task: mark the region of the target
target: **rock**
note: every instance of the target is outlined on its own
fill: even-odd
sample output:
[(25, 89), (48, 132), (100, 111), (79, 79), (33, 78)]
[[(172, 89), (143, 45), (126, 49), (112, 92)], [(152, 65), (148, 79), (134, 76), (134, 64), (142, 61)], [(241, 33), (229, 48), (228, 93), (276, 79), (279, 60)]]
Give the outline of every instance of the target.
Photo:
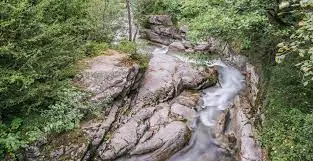
[(195, 67), (188, 63), (184, 62), (173, 56), (164, 54), (155, 54), (150, 61), (149, 66), (143, 81), (143, 84), (139, 91), (138, 95), (137, 102), (144, 102), (144, 104), (155, 104), (159, 102), (164, 102), (170, 99), (179, 94), (185, 89), (195, 89), (204, 85), (211, 85), (216, 82), (211, 80), (216, 77), (214, 70), (200, 71), (199, 72), (198, 67)]
[(163, 36), (169, 36), (169, 38), (182, 39), (182, 38), (178, 33), (177, 29), (173, 26), (169, 26), (155, 25), (151, 25), (150, 27), (153, 32)]
[(254, 66), (249, 63), (246, 63), (246, 76), (248, 89), (249, 91), (248, 96), (250, 103), (251, 101), (252, 106), (256, 106), (256, 102), (257, 96), (259, 92), (258, 85), (259, 87), (259, 77)]
[(70, 132), (62, 134), (58, 134), (57, 136), (51, 137), (49, 139), (46, 143), (42, 145), (38, 145), (37, 143), (30, 148), (26, 148), (26, 160), (46, 161), (47, 160), (55, 161), (60, 160), (77, 160), (81, 159), (84, 155), (88, 147), (88, 137), (79, 129), (77, 129)]
[(172, 43), (169, 45), (169, 50), (173, 50), (184, 51), (185, 49), (185, 47), (182, 42), (177, 41)]
[(175, 27), (171, 19), (172, 19), (171, 16), (167, 15), (149, 15), (148, 18), (149, 27), (141, 31), (141, 37), (149, 40), (153, 42), (162, 43), (160, 44), (168, 45), (178, 40), (182, 40), (185, 39), (186, 34), (183, 34), (180, 30)]
[(183, 33), (187, 33), (189, 29), (188, 26), (184, 25), (180, 27), (179, 30)]
[(149, 29), (145, 29), (142, 31), (144, 35), (143, 38), (150, 40), (150, 41), (166, 45), (169, 45), (170, 44), (172, 40), (168, 37), (164, 36), (161, 35), (156, 33)]
[(172, 26), (173, 26), (172, 17), (169, 15), (148, 15), (148, 21), (150, 24), (157, 25)]
[(188, 53), (195, 53), (195, 50), (193, 49), (186, 49), (185, 52)]
[(254, 136), (254, 128), (252, 122), (247, 116), (247, 115), (252, 108), (247, 97), (240, 97), (238, 96), (235, 100), (234, 109), (235, 107), (235, 113), (236, 126), (234, 126), (238, 129), (234, 129), (237, 131), (237, 139), (240, 140), (240, 160), (244, 161), (257, 160), (262, 160), (263, 156), (262, 150), (260, 145), (256, 138), (252, 136)]
[[(151, 139), (137, 145), (136, 148), (130, 154), (135, 155), (128, 160), (133, 161), (138, 160), (151, 161), (161, 161), (165, 160), (175, 153), (177, 151), (181, 149), (188, 141), (188, 137), (190, 134), (190, 132), (184, 123), (179, 121), (175, 121), (160, 129)], [(152, 152), (148, 154), (145, 154), (149, 152)]]
[[(177, 121), (182, 119), (178, 116), (169, 114), (174, 112), (170, 109), (170, 104), (173, 103), (173, 105), (182, 107), (189, 112), (194, 109), (197, 104), (200, 94), (187, 91), (184, 91), (181, 95), (169, 102), (161, 103), (153, 107), (147, 107), (143, 108), (131, 116), (129, 121), (121, 125), (116, 129), (114, 133), (108, 141), (102, 144), (97, 151), (97, 156), (98, 160), (113, 160), (116, 158), (121, 158), (117, 160), (133, 160), (162, 161), (169, 157), (182, 148), (188, 141), (190, 136), (190, 132), (185, 122)], [(196, 112), (187, 113), (190, 117)], [(137, 111), (134, 108), (133, 111)]]
[[(106, 97), (116, 98), (111, 105), (103, 110), (99, 118), (91, 118), (81, 123), (79, 127), (71, 132), (67, 132), (53, 136), (43, 143), (38, 142), (34, 145), (26, 148), (26, 155), (28, 160), (36, 160), (40, 161), (49, 160), (84, 160), (127, 160), (162, 161), (167, 159), (175, 153), (183, 148), (190, 138), (190, 131), (187, 124), (195, 117), (200, 95), (198, 91), (190, 91), (187, 89), (198, 89), (208, 85), (213, 85), (217, 76), (214, 70), (196, 66), (182, 61), (174, 56), (165, 54), (154, 54), (150, 61), (149, 66), (145, 74), (139, 73), (138, 65), (134, 63), (124, 64), (125, 60), (128, 60), (126, 55), (113, 51), (109, 51), (109, 55), (104, 55), (89, 59), (84, 61), (88, 68), (84, 70), (75, 78), (74, 83), (93, 94), (92, 101), (101, 104)], [(142, 75), (144, 79), (140, 79)]]
[(131, 86), (135, 83), (136, 77), (139, 72), (139, 65), (135, 64), (129, 65), (123, 64), (124, 60), (128, 59), (126, 54), (122, 54), (112, 50), (108, 50), (108, 55), (104, 55), (89, 59), (84, 60), (83, 63), (89, 67), (81, 72), (81, 74), (77, 75), (74, 81), (77, 85), (81, 87), (88, 92), (90, 92), (93, 96), (91, 100), (95, 102), (104, 102), (104, 100), (108, 100), (113, 99), (119, 96), (125, 96), (130, 90)]
[(81, 127), (86, 134), (91, 138), (89, 143), (90, 147), (86, 153), (83, 159), (84, 160), (88, 160), (96, 149), (99, 146), (103, 139), (106, 133), (108, 133), (108, 131), (116, 119), (119, 107), (116, 105), (114, 105), (110, 111), (108, 116), (106, 116), (104, 121), (94, 120), (89, 121), (81, 125)]
[(208, 51), (209, 50), (211, 45), (207, 42), (200, 42), (202, 43), (198, 43), (194, 48), (195, 51), (201, 51), (199, 52)]
[(188, 48), (192, 49), (193, 47), (192, 43), (190, 41), (184, 40), (182, 42), (184, 46), (184, 47), (188, 49)]
[(167, 123), (168, 121), (169, 123), (169, 118), (170, 108), (168, 104), (166, 103), (162, 103), (157, 106), (162, 106), (161, 109), (154, 113), (152, 117), (150, 119), (150, 126), (153, 127), (162, 125)]
[(190, 109), (189, 107), (176, 103), (174, 103), (171, 107), (171, 112), (172, 114), (176, 114), (180, 116), (182, 116), (183, 119), (190, 121), (194, 120), (193, 119), (196, 115), (197, 114), (195, 110), (194, 109)]

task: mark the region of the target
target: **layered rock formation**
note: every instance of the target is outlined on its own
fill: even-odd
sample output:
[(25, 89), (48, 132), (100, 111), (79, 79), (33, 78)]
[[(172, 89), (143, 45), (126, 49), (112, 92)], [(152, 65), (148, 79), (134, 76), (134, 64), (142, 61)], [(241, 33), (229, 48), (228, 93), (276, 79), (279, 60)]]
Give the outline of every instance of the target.
[(89, 119), (81, 123), (80, 127), (71, 132), (51, 136), (37, 142), (26, 148), (26, 156), (27, 160), (101, 160), (158, 161), (165, 160), (184, 147), (188, 142), (191, 135), (190, 123), (197, 112), (200, 93), (195, 89), (200, 89), (214, 84), (216, 80), (216, 75), (214, 70), (185, 63), (174, 57), (163, 53), (154, 54), (151, 59), (147, 71), (143, 72), (136, 63), (124, 63), (129, 62), (129, 58), (125, 54), (110, 50), (108, 54), (89, 59), (83, 61), (88, 68), (84, 70), (74, 79), (75, 84), (92, 94), (90, 101), (100, 106), (109, 100), (113, 100), (110, 106), (104, 107), (101, 116)]

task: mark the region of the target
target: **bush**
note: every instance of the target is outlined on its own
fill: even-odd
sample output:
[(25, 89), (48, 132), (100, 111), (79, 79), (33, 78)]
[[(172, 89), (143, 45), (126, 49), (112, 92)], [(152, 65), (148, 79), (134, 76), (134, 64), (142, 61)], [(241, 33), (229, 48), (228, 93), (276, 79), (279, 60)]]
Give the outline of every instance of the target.
[(148, 56), (141, 53), (138, 53), (137, 48), (137, 46), (135, 42), (133, 42), (126, 40), (122, 40), (118, 46), (117, 49), (129, 55), (128, 55), (131, 60), (139, 64), (142, 69), (144, 69), (148, 67), (149, 60)]
[(100, 43), (92, 41), (88, 41), (85, 47), (86, 52), (85, 50), (87, 56), (96, 56), (98, 55), (105, 54), (105, 52), (109, 47), (109, 45), (107, 43), (103, 42)]
[(117, 4), (112, 1), (105, 1), (91, 0), (90, 1), (80, 0), (12, 0), (0, 2), (1, 27), (0, 42), (0, 158), (1, 161), (5, 156), (14, 158), (15, 153), (21, 148), (41, 137), (52, 133), (56, 133), (73, 129), (89, 113), (91, 113), (98, 107), (85, 103), (80, 98), (86, 95), (73, 87), (70, 81), (77, 71), (76, 61), (84, 57), (100, 54), (109, 46), (107, 45), (112, 38), (115, 25), (110, 25), (114, 23), (121, 12), (117, 7), (121, 7), (120, 3)]
[(296, 160), (313, 160), (313, 146), (312, 144), (313, 140), (312, 136), (313, 132), (313, 126), (312, 122), (313, 116), (312, 110), (313, 98), (313, 86), (303, 86), (301, 80), (301, 74), (294, 65), (301, 60), (295, 59), (295, 56), (289, 56), (284, 63), (278, 65), (273, 67), (271, 80), (268, 87), (268, 91), (266, 99), (267, 103), (265, 109), (265, 122), (262, 131), (262, 143), (269, 151), (270, 159), (279, 161)]

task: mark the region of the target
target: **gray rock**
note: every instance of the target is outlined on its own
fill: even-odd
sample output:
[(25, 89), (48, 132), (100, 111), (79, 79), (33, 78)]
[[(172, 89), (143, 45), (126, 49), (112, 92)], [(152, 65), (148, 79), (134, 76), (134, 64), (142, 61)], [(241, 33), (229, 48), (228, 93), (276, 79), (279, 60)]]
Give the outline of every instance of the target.
[(87, 59), (82, 62), (89, 67), (80, 73), (82, 74), (77, 75), (74, 82), (79, 86), (83, 87), (86, 91), (91, 92), (93, 96), (91, 100), (95, 102), (102, 102), (107, 99), (113, 99), (120, 95), (125, 96), (129, 91), (131, 87), (135, 82), (136, 77), (139, 72), (139, 65), (135, 64), (128, 66), (122, 63), (127, 58), (127, 54), (122, 54), (112, 50), (108, 51), (109, 55), (104, 55), (96, 57), (91, 59)]
[(150, 40), (150, 41), (166, 45), (169, 45), (170, 44), (172, 40), (168, 37), (160, 35), (149, 29), (145, 29), (142, 31), (144, 35), (143, 38)]
[(216, 82), (209, 80), (216, 77), (215, 72), (212, 70), (201, 71), (197, 68), (188, 63), (186, 63), (170, 55), (162, 54), (155, 54), (150, 61), (145, 77), (144, 76), (143, 84), (139, 91), (138, 96), (137, 103), (142, 102), (145, 104), (156, 104), (159, 102), (164, 102), (170, 99), (179, 94), (185, 89), (195, 89), (204, 84), (211, 85)]
[(195, 50), (190, 48), (188, 49), (186, 49), (185, 52), (188, 53), (195, 53)]
[(172, 38), (181, 39), (181, 36), (178, 35), (177, 32), (178, 34), (177, 29), (173, 26), (168, 26), (156, 25), (152, 25), (150, 26), (152, 31), (160, 35), (165, 36), (169, 36), (169, 38)]
[(137, 145), (135, 149), (131, 152), (131, 155), (134, 155), (128, 160), (131, 161), (135, 161), (139, 160), (144, 161), (162, 161), (167, 159), (177, 151), (181, 149), (188, 141), (188, 137), (189, 139), (190, 132), (187, 127), (183, 122), (175, 121), (162, 128), (150, 139)]
[(240, 97), (238, 96), (235, 100), (235, 104), (234, 106), (236, 113), (235, 115), (236, 125), (235, 125), (237, 133), (237, 137), (240, 141), (240, 158), (242, 161), (257, 160), (262, 160), (263, 156), (262, 150), (260, 144), (254, 136), (255, 132), (253, 131), (255, 130), (253, 126), (252, 121), (247, 117), (249, 112), (253, 109), (247, 97)]
[(249, 63), (246, 63), (246, 75), (248, 90), (249, 90), (248, 95), (249, 101), (251, 102), (252, 106), (256, 106), (256, 101), (259, 91), (258, 87), (259, 85), (259, 77), (254, 66)]
[(199, 52), (208, 51), (209, 50), (211, 45), (207, 42), (200, 42), (202, 43), (198, 43), (194, 48), (195, 51), (201, 51)]
[(171, 107), (171, 113), (174, 114), (181, 116), (182, 116), (183, 119), (190, 121), (192, 121), (196, 115), (197, 114), (195, 110), (194, 109), (190, 109), (189, 107), (176, 103), (174, 103)]
[(182, 42), (185, 48), (187, 48), (192, 49), (193, 47), (192, 43), (190, 41), (184, 40)]
[[(198, 67), (182, 61), (172, 55), (162, 54), (154, 54), (150, 61), (149, 66), (142, 80), (140, 78), (142, 74), (139, 74), (138, 65), (134, 64), (127, 65), (122, 63), (128, 56), (114, 51), (110, 51), (110, 55), (96, 57), (91, 59), (85, 60), (88, 69), (83, 70), (81, 75), (77, 76), (74, 82), (93, 94), (93, 100), (100, 104), (107, 97), (111, 97), (116, 99), (111, 106), (102, 111), (101, 117), (84, 121), (78, 129), (49, 138), (45, 143), (36, 145), (27, 148), (27, 159), (32, 160), (121, 160), (163, 161), (167, 159), (177, 151), (182, 149), (188, 141), (190, 137), (190, 131), (185, 120), (191, 120), (195, 113), (200, 95), (199, 92), (195, 92), (187, 91), (187, 89), (196, 89), (203, 86), (203, 84), (211, 85), (216, 82), (210, 80), (216, 77), (215, 71)], [(134, 89), (134, 85), (140, 88)], [(131, 94), (130, 90), (135, 90)], [(133, 93), (137, 90), (139, 93)]]
[(151, 24), (158, 25), (173, 26), (172, 17), (169, 15), (148, 15), (148, 22)]
[(185, 49), (185, 47), (183, 43), (178, 41), (174, 42), (169, 45), (169, 50), (171, 50), (184, 51)]

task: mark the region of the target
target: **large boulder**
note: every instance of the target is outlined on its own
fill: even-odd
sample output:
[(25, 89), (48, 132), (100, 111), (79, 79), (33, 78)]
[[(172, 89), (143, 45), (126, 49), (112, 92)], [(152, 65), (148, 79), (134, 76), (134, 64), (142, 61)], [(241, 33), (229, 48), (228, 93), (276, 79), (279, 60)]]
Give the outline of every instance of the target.
[(142, 32), (141, 37), (145, 39), (149, 40), (153, 42), (159, 43), (164, 45), (168, 45), (172, 42), (171, 38), (170, 38), (166, 36), (161, 35), (149, 29), (143, 29)]
[(88, 59), (83, 60), (81, 63), (85, 64), (86, 69), (76, 76), (74, 80), (75, 84), (81, 87), (86, 91), (91, 93), (94, 96), (90, 99), (95, 102), (102, 101), (108, 99), (113, 99), (119, 96), (125, 97), (135, 82), (137, 76), (139, 72), (139, 65), (135, 63), (128, 64), (124, 63), (129, 59), (126, 54), (123, 54), (113, 50), (107, 51), (107, 55), (103, 55)]
[(147, 71), (143, 80), (143, 84), (139, 91), (138, 95), (137, 102), (141, 102), (145, 104), (154, 104), (159, 102), (163, 102), (173, 98), (179, 94), (185, 89), (198, 89), (209, 86), (215, 84), (216, 80), (216, 74), (214, 70), (205, 68), (198, 67), (182, 61), (179, 59), (173, 56), (165, 54), (155, 54), (150, 61)]
[(156, 42), (161, 44), (168, 45), (175, 41), (185, 39), (186, 34), (181, 31), (174, 26), (171, 16), (167, 15), (148, 15), (147, 18), (148, 28), (141, 30), (141, 37), (145, 39), (147, 39), (153, 42)]

